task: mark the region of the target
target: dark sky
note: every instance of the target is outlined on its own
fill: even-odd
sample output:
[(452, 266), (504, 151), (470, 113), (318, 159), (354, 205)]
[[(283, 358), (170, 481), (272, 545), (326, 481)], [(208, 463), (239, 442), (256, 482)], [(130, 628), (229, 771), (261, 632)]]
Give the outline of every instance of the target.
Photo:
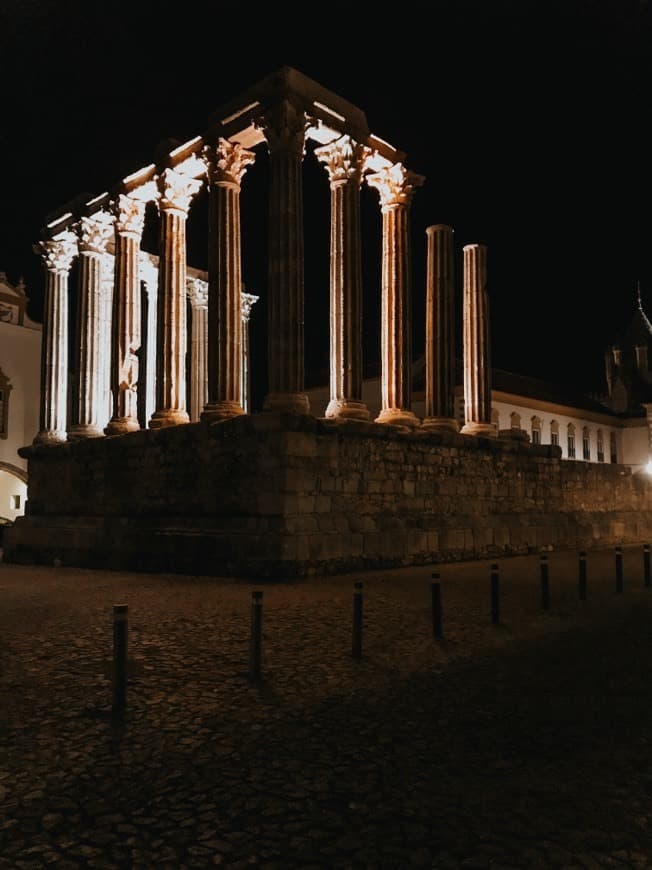
[[(0, 266), (14, 282), (21, 273), (27, 280), (33, 316), (40, 317), (44, 278), (32, 248), (46, 215), (82, 191), (98, 193), (151, 160), (158, 143), (169, 136), (182, 142), (203, 131), (214, 109), (283, 64), (293, 66), (365, 110), (371, 130), (407, 153), (407, 166), (427, 177), (412, 206), (415, 353), (423, 346), (425, 227), (438, 222), (454, 226), (460, 267), (462, 245), (477, 241), (488, 245), (493, 364), (501, 368), (592, 388), (601, 386), (603, 349), (632, 310), (637, 279), (652, 311), (652, 206), (648, 125), (652, 104), (652, 12), (647, 2), (532, 2), (528, 1), (399, 3), (392, 14), (365, 5), (289, 4), (179, 4), (170, 12), (162, 3), (5, 0), (0, 6), (0, 155), (3, 168)], [(305, 174), (307, 363), (310, 371), (326, 363), (328, 350), (328, 187), (324, 170), (307, 153)], [(264, 362), (266, 160), (263, 154), (242, 185), (244, 280), (262, 298), (252, 329), (262, 367)], [(365, 281), (365, 350), (368, 363), (378, 360), (380, 225), (376, 191), (363, 190)], [(191, 259), (204, 268), (203, 206), (200, 201), (190, 221)]]

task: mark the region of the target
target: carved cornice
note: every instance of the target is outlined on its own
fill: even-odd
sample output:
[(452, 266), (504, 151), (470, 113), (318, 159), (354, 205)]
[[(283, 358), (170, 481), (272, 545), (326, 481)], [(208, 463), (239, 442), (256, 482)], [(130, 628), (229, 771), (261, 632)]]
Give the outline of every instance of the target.
[(113, 216), (105, 212), (99, 212), (90, 217), (82, 217), (79, 223), (79, 249), (80, 253), (92, 253), (101, 255), (105, 253), (107, 246), (113, 235)]
[(72, 262), (78, 251), (77, 238), (75, 234), (70, 231), (66, 231), (54, 239), (40, 242), (38, 246), (46, 269), (50, 272), (58, 274), (68, 274), (71, 268)]
[(289, 152), (301, 157), (304, 153), (306, 128), (310, 125), (305, 110), (298, 107), (289, 99), (283, 99), (266, 110), (260, 120), (259, 125), (265, 136), (270, 153)]
[(253, 305), (258, 301), (260, 297), (243, 291), (241, 293), (241, 319), (244, 324), (248, 323)]
[(115, 228), (117, 233), (121, 235), (129, 235), (140, 240), (143, 230), (145, 214), (145, 203), (126, 195), (120, 194), (116, 206), (116, 219)]
[(242, 178), (248, 166), (255, 161), (255, 154), (238, 143), (231, 143), (224, 138), (220, 138), (216, 147), (206, 146), (204, 152), (208, 165), (209, 181), (213, 184), (240, 186)]
[(163, 211), (177, 211), (187, 215), (192, 198), (201, 190), (202, 180), (180, 174), (171, 169), (166, 169), (159, 178), (159, 189), (160, 193), (159, 208)]
[(318, 160), (323, 163), (328, 174), (331, 187), (341, 186), (351, 180), (360, 185), (366, 160), (372, 153), (368, 147), (352, 139), (347, 134), (334, 141), (315, 149), (314, 153)]
[(377, 172), (366, 176), (367, 183), (378, 190), (382, 211), (400, 205), (409, 205), (413, 196), (415, 188), (421, 186), (425, 179), (421, 176), (408, 170), (400, 163), (396, 163)]
[(208, 303), (208, 283), (198, 278), (192, 277), (187, 277), (186, 282), (187, 295), (190, 300), (193, 309), (207, 309)]

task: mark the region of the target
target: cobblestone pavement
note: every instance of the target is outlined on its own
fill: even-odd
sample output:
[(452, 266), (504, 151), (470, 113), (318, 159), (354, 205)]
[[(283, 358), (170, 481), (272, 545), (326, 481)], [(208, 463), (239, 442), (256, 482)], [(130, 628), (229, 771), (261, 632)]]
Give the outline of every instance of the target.
[[(0, 868), (248, 868), (543, 868), (652, 867), (652, 592), (642, 580), (642, 548), (625, 548), (623, 594), (616, 593), (613, 552), (588, 554), (588, 600), (577, 599), (577, 554), (550, 553), (550, 611), (541, 610), (538, 556), (499, 560), (501, 622), (490, 623), (489, 562), (421, 567), (281, 584), (0, 564)], [(130, 678), (125, 716), (111, 714), (112, 605), (128, 604)], [(249, 676), (251, 592), (263, 590), (263, 679), (258, 683)], [(352, 580), (363, 579), (363, 657), (351, 657)], [(441, 573), (444, 640), (432, 638), (431, 571)]]

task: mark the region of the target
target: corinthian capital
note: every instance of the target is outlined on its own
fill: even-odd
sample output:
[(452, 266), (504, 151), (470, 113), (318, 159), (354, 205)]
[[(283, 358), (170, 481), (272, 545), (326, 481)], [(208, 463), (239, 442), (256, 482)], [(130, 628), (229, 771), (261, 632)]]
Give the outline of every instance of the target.
[(226, 184), (240, 186), (242, 178), (248, 166), (255, 161), (255, 154), (238, 143), (231, 143), (224, 138), (220, 138), (216, 147), (207, 146), (204, 150), (208, 165), (209, 179), (214, 184)]
[(115, 227), (117, 232), (122, 235), (131, 235), (140, 239), (143, 229), (145, 213), (145, 203), (126, 195), (122, 194), (118, 197), (116, 213), (116, 222)]
[(71, 268), (72, 262), (77, 252), (77, 239), (74, 233), (70, 231), (65, 231), (55, 239), (40, 242), (39, 247), (45, 267), (48, 271), (60, 274), (67, 274)]
[(424, 177), (407, 170), (401, 163), (397, 163), (367, 176), (367, 183), (378, 190), (381, 206), (383, 210), (399, 205), (409, 205), (415, 188), (423, 185)]
[(114, 217), (108, 213), (100, 211), (89, 217), (82, 217), (79, 224), (79, 251), (100, 254), (105, 254), (107, 245), (113, 234), (113, 225)]
[(254, 304), (259, 300), (259, 296), (242, 291), (241, 292), (241, 304), (240, 308), (241, 314), (241, 321), (245, 324), (249, 321), (251, 310)]
[(159, 208), (164, 211), (174, 210), (179, 211), (187, 215), (191, 201), (201, 188), (202, 181), (176, 172), (172, 169), (166, 169), (159, 179), (160, 193)]
[(285, 99), (266, 109), (260, 123), (271, 153), (282, 151), (303, 155), (305, 143), (305, 134), (308, 122), (305, 112), (297, 107), (291, 100)]
[(208, 283), (196, 277), (187, 277), (186, 282), (186, 286), (187, 294), (193, 309), (205, 309), (208, 305)]
[(351, 180), (360, 185), (366, 158), (371, 154), (371, 150), (362, 144), (355, 141), (347, 134), (338, 139), (318, 148), (314, 152), (319, 161), (324, 164), (329, 176), (329, 180), (332, 187), (339, 186)]

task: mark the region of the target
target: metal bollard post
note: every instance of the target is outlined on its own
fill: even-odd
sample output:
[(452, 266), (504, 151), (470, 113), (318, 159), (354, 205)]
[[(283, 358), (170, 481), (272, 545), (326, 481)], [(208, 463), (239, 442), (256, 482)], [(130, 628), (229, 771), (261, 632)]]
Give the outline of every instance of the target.
[(250, 663), (250, 676), (254, 679), (260, 678), (261, 674), (262, 646), (262, 624), (263, 602), (263, 591), (252, 591), (251, 626)]
[(579, 556), (579, 600), (586, 600), (587, 594), (587, 574), (586, 555), (586, 551), (580, 551)]
[(616, 584), (616, 593), (623, 593), (623, 555), (621, 546), (616, 546), (615, 551)]
[(491, 620), (493, 624), (498, 624), (500, 619), (499, 610), (499, 569), (497, 564), (491, 564)]
[(650, 587), (651, 583), (650, 562), (650, 545), (645, 543), (643, 553), (644, 575), (644, 583), (645, 587)]
[(441, 594), (440, 583), (440, 575), (437, 573), (432, 573), (432, 609), (433, 631), (433, 635), (435, 639), (441, 639), (443, 635), (442, 630)]
[(113, 659), (112, 708), (113, 712), (122, 712), (126, 709), (127, 699), (128, 631), (128, 605), (113, 605)]
[(541, 605), (543, 610), (549, 610), (550, 605), (549, 594), (548, 560), (547, 554), (542, 554), (540, 558), (541, 597)]
[(363, 603), (362, 596), (362, 591), (363, 583), (359, 581), (354, 582), (353, 605), (353, 621), (352, 644), (352, 658), (361, 658), (362, 654), (362, 607)]

